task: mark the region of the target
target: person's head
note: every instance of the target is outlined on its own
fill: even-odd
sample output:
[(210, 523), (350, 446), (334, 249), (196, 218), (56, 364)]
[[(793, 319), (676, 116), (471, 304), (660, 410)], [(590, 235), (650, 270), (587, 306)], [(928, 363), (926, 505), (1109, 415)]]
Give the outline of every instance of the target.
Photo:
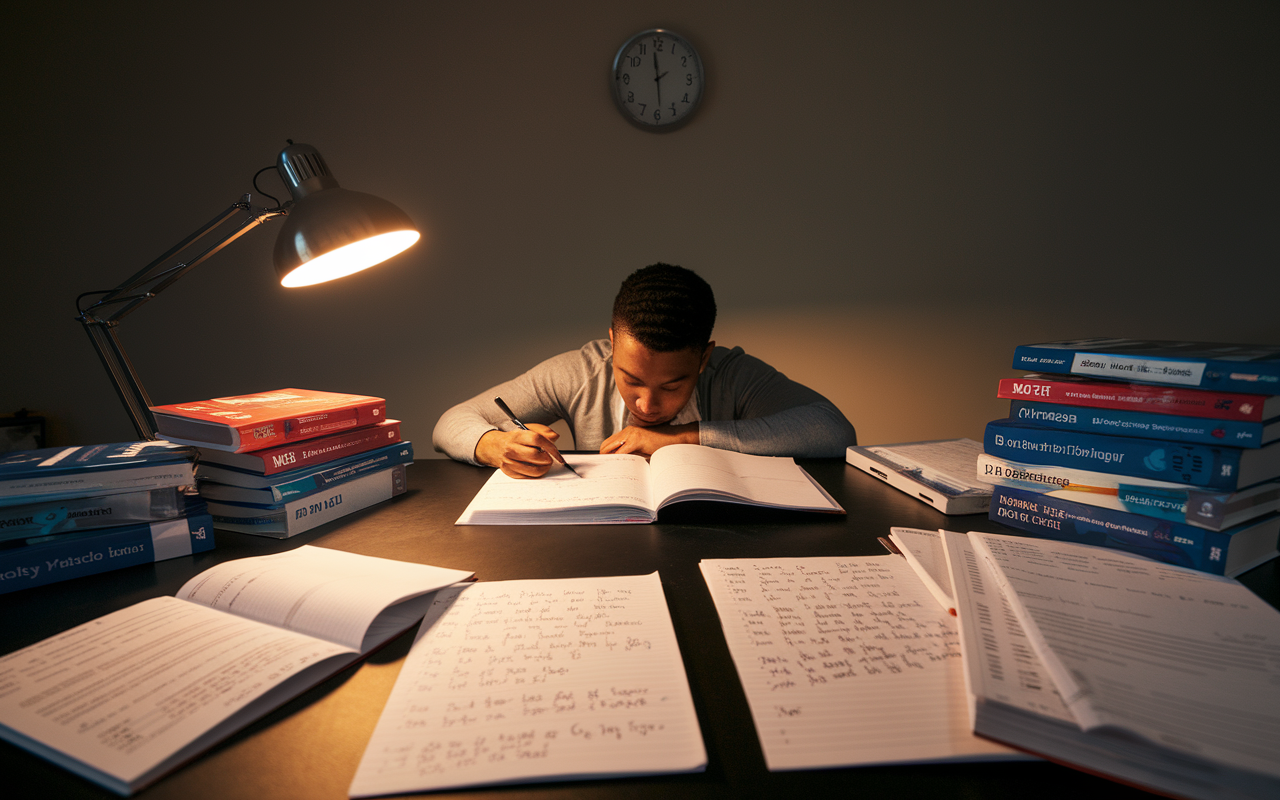
[(709, 360), (714, 343), (711, 338), (716, 312), (714, 296), (710, 286), (692, 270), (665, 264), (655, 264), (636, 271), (625, 279), (614, 302), (610, 333), (613, 350), (613, 367), (617, 388), (637, 424), (649, 426), (669, 422), (686, 404)]

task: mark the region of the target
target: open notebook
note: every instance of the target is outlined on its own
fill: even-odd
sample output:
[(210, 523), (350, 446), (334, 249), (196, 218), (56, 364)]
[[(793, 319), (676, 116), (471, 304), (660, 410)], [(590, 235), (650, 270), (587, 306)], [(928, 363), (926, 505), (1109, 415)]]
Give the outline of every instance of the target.
[(838, 503), (791, 458), (756, 456), (695, 445), (672, 445), (659, 449), (649, 461), (633, 455), (569, 455), (565, 457), (581, 477), (559, 466), (540, 479), (515, 479), (496, 471), (456, 522), (460, 525), (481, 524), (507, 525), (645, 523), (654, 521), (662, 507), (682, 501), (719, 501), (794, 510), (845, 513)]

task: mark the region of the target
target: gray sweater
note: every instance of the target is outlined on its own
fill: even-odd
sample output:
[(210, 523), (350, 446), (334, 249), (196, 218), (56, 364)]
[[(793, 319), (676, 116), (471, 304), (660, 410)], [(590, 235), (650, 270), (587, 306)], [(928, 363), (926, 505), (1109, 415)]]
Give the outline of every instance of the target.
[[(855, 428), (829, 400), (737, 348), (716, 347), (687, 406), (672, 420), (673, 425), (698, 421), (701, 445), (754, 454), (800, 457), (843, 457), (847, 446), (856, 444)], [(515, 379), (502, 383), (448, 410), (437, 423), (432, 436), (435, 449), (461, 461), (475, 464), (475, 446), (489, 430), (514, 428), (492, 400), (500, 395), (522, 422), (548, 425), (563, 419), (568, 423), (577, 450), (597, 450), (608, 437), (629, 424), (629, 415), (615, 386), (608, 338), (589, 342), (580, 349), (550, 358)]]

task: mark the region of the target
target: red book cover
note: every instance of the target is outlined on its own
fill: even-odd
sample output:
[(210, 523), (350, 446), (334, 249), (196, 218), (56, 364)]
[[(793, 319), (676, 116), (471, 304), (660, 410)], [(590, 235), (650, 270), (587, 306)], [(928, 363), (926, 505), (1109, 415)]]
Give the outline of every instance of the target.
[(242, 469), (267, 476), (318, 465), (401, 441), (400, 420), (385, 420), (370, 427), (350, 430), (260, 450), (241, 453), (234, 453), (205, 448), (200, 449), (200, 461)]
[(1181, 416), (1244, 421), (1261, 421), (1280, 415), (1280, 396), (1242, 394), (1192, 388), (1107, 381), (1061, 375), (1029, 374), (1021, 378), (1001, 379), (997, 397), (1011, 399), (1030, 400), (1076, 406), (1115, 409), (1127, 409)]
[(233, 452), (254, 451), (288, 442), (312, 438), (344, 430), (367, 427), (385, 420), (385, 399), (375, 397), (290, 388), (254, 394), (151, 407), (159, 434), (169, 441)]

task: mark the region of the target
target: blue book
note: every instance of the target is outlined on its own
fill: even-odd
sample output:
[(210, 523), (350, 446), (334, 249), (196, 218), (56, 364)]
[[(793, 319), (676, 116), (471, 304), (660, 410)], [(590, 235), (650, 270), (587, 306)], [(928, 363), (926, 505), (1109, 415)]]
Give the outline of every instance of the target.
[(114, 492), (133, 491), (194, 484), (193, 465), (196, 455), (195, 448), (158, 441), (140, 441), (121, 443), (18, 451), (0, 454), (0, 505), (18, 505), (43, 500)]
[(1035, 372), (1087, 375), (1106, 379), (1183, 386), (1267, 395), (1280, 394), (1280, 347), (1271, 345), (1227, 344), (1195, 342), (1094, 338), (1017, 346), (1012, 367)]
[(1234, 447), (1257, 448), (1280, 438), (1280, 419), (1256, 422), (1188, 417), (1142, 411), (1098, 408), (1019, 400), (1012, 400), (1010, 418), (1051, 428)]
[(984, 439), (984, 453), (1023, 463), (1067, 467), (1233, 491), (1280, 476), (1280, 441), (1257, 449), (1246, 449), (1062, 430), (1006, 419), (987, 423)]
[(213, 520), (203, 502), (193, 499), (188, 505), (187, 516), (171, 520), (47, 536), (25, 545), (0, 549), (0, 594), (18, 590), (210, 550), (215, 546)]
[(995, 486), (989, 518), (993, 521), (1038, 537), (1106, 547), (1146, 556), (1160, 561), (1229, 577), (1237, 575), (1277, 556), (1277, 541), (1280, 536), (1280, 514), (1273, 514), (1221, 531), (1216, 531), (1132, 513), (1082, 504), (1055, 497), (1005, 486)]
[(348, 481), (363, 475), (414, 461), (411, 441), (400, 441), (380, 448), (324, 464), (267, 476), (231, 467), (201, 464), (196, 467), (200, 495), (209, 500), (271, 506), (312, 494)]

